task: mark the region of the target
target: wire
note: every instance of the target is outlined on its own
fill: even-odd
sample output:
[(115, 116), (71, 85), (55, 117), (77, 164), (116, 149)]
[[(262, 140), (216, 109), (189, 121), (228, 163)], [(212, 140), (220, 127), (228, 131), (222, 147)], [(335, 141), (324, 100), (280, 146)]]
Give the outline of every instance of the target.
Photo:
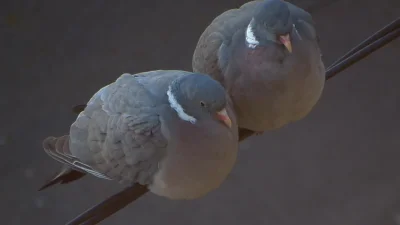
[(385, 36), (373, 42), (350, 56), (339, 62), (330, 66), (326, 72), (326, 80), (330, 79), (342, 71), (354, 64), (366, 57), (375, 51), (379, 49), (389, 43), (395, 39), (400, 36), (400, 30), (398, 27), (397, 30), (395, 30), (389, 33)]
[(128, 187), (114, 195), (104, 200), (91, 208), (88, 209), (67, 223), (65, 225), (94, 225), (117, 212), (149, 191), (147, 187), (139, 184), (135, 184), (129, 187)]
[(378, 40), (383, 37), (387, 34), (399, 28), (400, 26), (400, 18), (397, 18), (397, 19), (393, 21), (378, 31), (368, 38), (352, 49), (344, 55), (338, 59), (328, 67), (328, 70), (332, 69), (331, 68), (347, 58), (351, 56), (361, 50), (375, 41)]

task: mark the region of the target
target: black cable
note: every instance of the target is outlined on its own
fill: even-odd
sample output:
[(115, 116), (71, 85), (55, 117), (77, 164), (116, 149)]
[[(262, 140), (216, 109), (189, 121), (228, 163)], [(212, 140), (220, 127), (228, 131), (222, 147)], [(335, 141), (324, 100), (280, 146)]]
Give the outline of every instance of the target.
[(332, 67), (349, 57), (361, 50), (365, 47), (385, 36), (387, 34), (399, 28), (400, 28), (400, 18), (397, 18), (397, 19), (393, 21), (378, 31), (368, 38), (352, 49), (329, 66), (327, 70), (333, 69), (332, 68)]
[(93, 225), (97, 224), (101, 221), (117, 212), (145, 194), (149, 191), (147, 187), (139, 184), (135, 184), (113, 195), (94, 206), (88, 209), (70, 221), (65, 224), (68, 225)]
[(398, 29), (391, 32), (385, 36), (370, 44), (344, 60), (330, 67), (331, 68), (326, 71), (326, 80), (328, 80), (347, 68), (356, 63), (387, 44), (395, 39), (400, 36), (400, 29)]

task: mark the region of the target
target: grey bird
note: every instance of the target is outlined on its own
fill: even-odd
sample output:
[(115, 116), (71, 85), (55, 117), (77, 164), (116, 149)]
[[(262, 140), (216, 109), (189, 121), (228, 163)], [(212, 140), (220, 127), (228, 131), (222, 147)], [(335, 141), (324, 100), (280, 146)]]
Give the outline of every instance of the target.
[(247, 131), (262, 133), (263, 131), (277, 129), (291, 122), (297, 121), (305, 117), (312, 109), (319, 100), (323, 90), (325, 81), (325, 68), (321, 58), (317, 34), (311, 15), (302, 9), (290, 3), (280, 0), (266, 0), (262, 1), (252, 1), (243, 5), (238, 9), (233, 9), (226, 11), (215, 18), (202, 34), (198, 41), (192, 60), (193, 71), (208, 74), (221, 83), (226, 89), (233, 101), (241, 136)]
[(90, 100), (70, 128), (69, 135), (58, 137), (48, 137), (43, 142), (43, 148), (48, 155), (66, 166), (41, 189), (59, 183), (66, 183), (80, 178), (88, 173), (103, 179), (112, 180), (131, 187), (136, 185), (142, 194), (148, 192), (171, 199), (192, 199), (201, 197), (220, 186), (233, 168), (237, 157), (238, 145), (238, 129), (235, 115), (232, 109), (230, 100), (222, 85), (207, 75), (177, 70), (159, 70), (135, 74), (123, 74), (114, 82), (100, 89)]

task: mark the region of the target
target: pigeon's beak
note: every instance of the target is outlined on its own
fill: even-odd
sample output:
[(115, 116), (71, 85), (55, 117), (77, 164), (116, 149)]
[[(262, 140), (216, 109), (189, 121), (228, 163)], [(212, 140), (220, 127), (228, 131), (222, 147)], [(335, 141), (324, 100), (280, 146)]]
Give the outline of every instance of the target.
[(279, 37), (280, 41), (287, 49), (291, 54), (292, 52), (292, 47), (290, 39), (290, 35), (288, 34), (284, 35), (283, 35)]
[(232, 124), (232, 122), (227, 113), (226, 109), (224, 107), (224, 109), (216, 113), (218, 119), (221, 121), (230, 128), (231, 128)]

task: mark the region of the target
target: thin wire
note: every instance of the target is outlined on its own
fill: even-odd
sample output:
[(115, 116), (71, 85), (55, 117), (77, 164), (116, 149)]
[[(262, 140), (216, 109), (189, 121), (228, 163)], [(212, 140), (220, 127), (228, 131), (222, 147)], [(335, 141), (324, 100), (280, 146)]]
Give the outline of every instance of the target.
[(385, 36), (370, 44), (349, 57), (348, 57), (335, 65), (330, 66), (330, 67), (326, 72), (326, 80), (330, 79), (342, 71), (346, 69), (352, 65), (358, 62), (372, 53), (377, 50), (389, 43), (395, 39), (400, 36), (400, 29), (395, 30), (389, 33)]
[(65, 224), (67, 225), (94, 225), (117, 212), (149, 191), (146, 186), (135, 184), (111, 196), (94, 206), (88, 209), (70, 221)]
[(332, 69), (332, 67), (349, 57), (354, 54), (361, 50), (365, 47), (385, 36), (387, 34), (399, 28), (400, 28), (400, 17), (398, 18), (387, 25), (362, 42), (344, 55), (338, 59), (328, 67), (328, 70)]

